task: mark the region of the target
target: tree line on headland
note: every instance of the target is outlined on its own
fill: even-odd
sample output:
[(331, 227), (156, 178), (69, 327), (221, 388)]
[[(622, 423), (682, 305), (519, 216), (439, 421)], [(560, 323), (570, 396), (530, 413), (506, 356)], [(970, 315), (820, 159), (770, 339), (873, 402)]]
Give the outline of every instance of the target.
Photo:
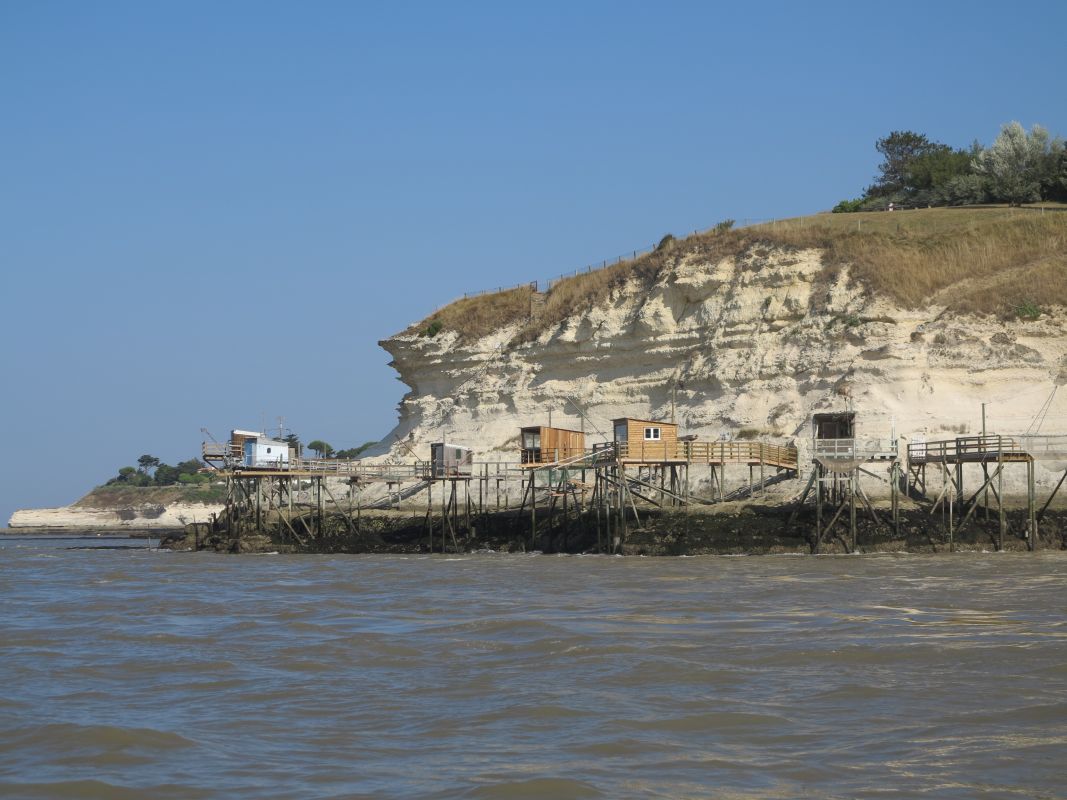
[[(107, 481), (106, 485), (111, 486), (119, 485), (143, 487), (204, 484), (213, 481), (212, 473), (201, 460), (194, 458), (171, 465), (150, 454), (144, 454), (138, 458), (137, 466), (124, 466), (118, 470), (118, 474)], [(357, 447), (337, 450), (323, 440), (315, 439), (307, 444), (307, 448), (321, 458), (355, 459), (377, 442), (371, 441)], [(283, 438), (299, 455), (302, 451), (304, 446), (295, 434), (290, 434)]]
[(881, 210), (891, 207), (959, 206), (992, 203), (1020, 204), (1041, 201), (1067, 202), (1067, 150), (1061, 137), (1052, 135), (1038, 124), (1026, 131), (1020, 123), (1012, 121), (1003, 125), (1000, 133), (989, 147), (982, 147), (976, 140), (968, 149), (959, 149), (931, 140), (924, 134), (911, 131), (894, 131), (876, 142), (875, 147), (884, 157), (874, 182), (858, 199), (841, 201), (833, 209), (834, 213)]
[(179, 484), (194, 485), (208, 483), (213, 479), (209, 473), (200, 471), (207, 465), (195, 457), (172, 466), (163, 462), (158, 458), (150, 454), (145, 454), (139, 457), (137, 467), (127, 466), (120, 468), (116, 476), (107, 481), (108, 486), (121, 485), (147, 487), (152, 486), (169, 486)]
[[(326, 441), (319, 439), (314, 439), (307, 443), (306, 448), (316, 454), (318, 458), (352, 459), (358, 458), (363, 452), (378, 442), (369, 441), (357, 447), (336, 450)], [(297, 453), (298, 457), (302, 455), (305, 447), (295, 433), (289, 433), (283, 440)]]

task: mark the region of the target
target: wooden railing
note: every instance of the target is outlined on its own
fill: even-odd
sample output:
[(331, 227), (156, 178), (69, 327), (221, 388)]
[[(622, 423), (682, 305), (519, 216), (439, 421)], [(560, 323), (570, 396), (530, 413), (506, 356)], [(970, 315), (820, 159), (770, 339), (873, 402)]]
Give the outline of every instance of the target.
[(584, 448), (566, 447), (558, 447), (556, 448), (525, 448), (520, 451), (520, 463), (526, 464), (545, 463), (557, 463), (577, 459), (593, 451)]
[(203, 460), (208, 462), (215, 461), (220, 461), (230, 459), (240, 459), (242, 456), (241, 448), (228, 442), (223, 443), (211, 442), (202, 442), (202, 456)]
[(643, 442), (617, 444), (620, 459), (651, 462), (658, 461), (682, 461), (705, 464), (763, 464), (790, 469), (797, 469), (797, 449), (791, 446), (772, 444), (758, 441), (674, 442)]
[(837, 439), (815, 439), (813, 445), (813, 457), (818, 460), (855, 460), (859, 461), (892, 460), (897, 458), (897, 447), (895, 441), (876, 439), (841, 438)]
[(796, 470), (798, 459), (797, 450), (794, 446), (772, 444), (758, 441), (721, 441), (719, 442), (685, 442), (688, 460), (698, 463), (719, 464), (731, 463), (750, 464), (761, 463)]
[(1018, 454), (1026, 452), (1021, 442), (1012, 437), (997, 435), (981, 435), (951, 439), (909, 443), (907, 449), (909, 463), (916, 464), (935, 462), (979, 461), (1001, 457), (1005, 454)]
[(644, 463), (671, 462), (686, 462), (700, 464), (761, 464), (795, 470), (798, 462), (797, 449), (792, 446), (772, 444), (756, 441), (718, 441), (714, 442), (666, 441), (639, 441), (634, 443), (628, 442), (610, 442), (596, 445), (591, 449), (566, 448), (550, 449), (524, 449), (520, 451), (520, 463), (580, 466), (591, 466), (601, 461), (620, 459), (624, 461)]
[(491, 478), (512, 475), (516, 477), (521, 473), (520, 465), (514, 462), (476, 462), (462, 472), (450, 468), (445, 474), (431, 475), (431, 462), (394, 464), (382, 463), (366, 463), (360, 460), (334, 459), (301, 459), (293, 459), (289, 464), (270, 467), (262, 464), (256, 468), (236, 466), (236, 470), (251, 473), (267, 470), (300, 474), (312, 474), (381, 481), (427, 480), (432, 478), (455, 477), (487, 477)]
[(684, 442), (670, 441), (640, 440), (636, 442), (619, 442), (615, 444), (619, 458), (626, 460), (649, 461), (663, 461), (686, 460)]
[(1067, 458), (1067, 435), (1024, 435), (1012, 437), (1020, 447), (1036, 459)]
[(813, 449), (816, 458), (848, 459), (854, 459), (856, 455), (856, 440), (853, 438), (845, 439), (815, 439)]

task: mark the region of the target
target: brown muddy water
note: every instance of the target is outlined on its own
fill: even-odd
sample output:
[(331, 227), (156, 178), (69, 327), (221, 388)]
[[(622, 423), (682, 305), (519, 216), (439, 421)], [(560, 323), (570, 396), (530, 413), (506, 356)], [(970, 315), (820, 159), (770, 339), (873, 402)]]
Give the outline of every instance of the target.
[(661, 558), (474, 554), (466, 556), (238, 556), (161, 552), (127, 540), (0, 537), (0, 796), (14, 798), (794, 798), (1050, 798), (1067, 796), (1067, 553)]

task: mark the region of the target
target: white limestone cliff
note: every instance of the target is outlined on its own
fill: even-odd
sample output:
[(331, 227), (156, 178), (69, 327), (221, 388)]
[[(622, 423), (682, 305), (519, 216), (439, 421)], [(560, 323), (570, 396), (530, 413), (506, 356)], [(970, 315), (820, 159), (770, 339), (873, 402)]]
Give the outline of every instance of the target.
[[(683, 431), (705, 440), (746, 435), (799, 445), (802, 465), (808, 461), (811, 415), (816, 411), (855, 409), (859, 438), (888, 439), (894, 431), (908, 441), (980, 433), (983, 401), (990, 433), (1023, 433), (1067, 372), (1067, 313), (1057, 308), (1034, 320), (955, 315), (936, 305), (918, 309), (903, 308), (851, 281), (846, 267), (827, 278), (821, 252), (757, 245), (717, 261), (679, 251), (651, 288), (634, 279), (613, 293), (608, 302), (574, 314), (527, 344), (515, 339), (525, 319), (472, 342), (447, 329), (432, 338), (405, 331), (382, 342), (402, 380), (410, 389), (399, 405), (399, 422), (377, 453), (408, 459), (409, 448), (426, 456), (430, 442), (445, 440), (474, 447), (477, 460), (516, 461), (520, 425), (546, 424), (585, 429), (591, 442), (610, 439), (610, 419), (622, 416), (667, 420), (674, 417)], [(1037, 472), (1040, 484), (1056, 479), (1063, 465), (1042, 464)]]
[(8, 527), (14, 530), (23, 529), (65, 531), (70, 530), (87, 531), (134, 531), (179, 529), (192, 522), (208, 522), (213, 514), (221, 514), (223, 506), (216, 504), (172, 503), (167, 505), (153, 504), (117, 507), (95, 507), (78, 504), (54, 508), (16, 510), (9, 520)]

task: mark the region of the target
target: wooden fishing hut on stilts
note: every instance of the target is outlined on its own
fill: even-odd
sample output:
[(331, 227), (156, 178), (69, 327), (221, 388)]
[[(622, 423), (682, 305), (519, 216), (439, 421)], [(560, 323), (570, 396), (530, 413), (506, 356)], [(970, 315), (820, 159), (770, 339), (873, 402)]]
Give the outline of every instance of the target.
[[(1039, 546), (1038, 526), (1067, 477), (1067, 435), (1032, 435), (1004, 436), (995, 433), (947, 439), (909, 443), (907, 450), (907, 478), (909, 490), (925, 497), (928, 493), (928, 470), (933, 469), (940, 477), (940, 489), (929, 511), (931, 515), (941, 511), (951, 551), (955, 546), (955, 539), (974, 518), (981, 507), (987, 522), (995, 513), (997, 520), (996, 548), (1002, 551), (1006, 534), (1017, 534), (1026, 541), (1027, 549), (1033, 551)], [(1014, 465), (1026, 468), (1026, 512), (1023, 527), (1013, 531), (1006, 514), (1004, 483), (1005, 470)], [(1041, 508), (1037, 509), (1036, 467), (1039, 460), (1053, 463), (1062, 476)], [(965, 465), (981, 465), (982, 476), (976, 490), (968, 497), (964, 489)]]
[(441, 482), (441, 528), (440, 532), (441, 552), (446, 552), (446, 532), (450, 537), (455, 551), (459, 550), (457, 534), (460, 530), (460, 508), (459, 487), (462, 486), (463, 506), (462, 520), (468, 538), (472, 535), (470, 483), (474, 474), (473, 451), (470, 447), (443, 442), (430, 444), (431, 455), (427, 479), (427, 508), (425, 520), (430, 552), (434, 552), (433, 483)]
[[(547, 528), (552, 531), (559, 508), (564, 543), (571, 523), (571, 511), (584, 522), (583, 511), (594, 510), (598, 551), (616, 552), (625, 541), (630, 518), (640, 526), (637, 499), (655, 507), (688, 507), (693, 502), (709, 505), (733, 497), (724, 492), (723, 471), (728, 463), (749, 467), (749, 482), (737, 495), (752, 497), (755, 487), (755, 470), (759, 470), (759, 488), (763, 491), (770, 482), (797, 475), (797, 448), (755, 441), (698, 442), (695, 435), (679, 436), (677, 423), (626, 417), (612, 420), (613, 440), (585, 448), (584, 433), (542, 426), (521, 427), (520, 463), (526, 475), (521, 510), (530, 507), (530, 547), (536, 547), (539, 541), (537, 505), (540, 499), (548, 498)], [(690, 486), (690, 470), (695, 465), (709, 466), (712, 487), (719, 495), (709, 499), (693, 496)]]
[(825, 540), (840, 523), (848, 533), (842, 540), (847, 552), (856, 552), (858, 546), (857, 511), (860, 504), (878, 525), (883, 523), (861, 483), (861, 473), (879, 480), (886, 480), (864, 466), (879, 463), (888, 465), (891, 498), (890, 523), (898, 533), (900, 524), (899, 501), (901, 470), (895, 433), (888, 442), (876, 439), (860, 440), (857, 436), (856, 415), (855, 411), (815, 413), (812, 423), (812, 470), (805, 488), (786, 526), (791, 527), (799, 511), (809, 496), (813, 496), (815, 505), (815, 526), (811, 552), (819, 553)]
[[(597, 519), (598, 550), (601, 550), (599, 512), (604, 503), (603, 488), (600, 484), (601, 468), (614, 458), (614, 451), (602, 447), (586, 448), (585, 432), (550, 426), (536, 425), (520, 427), (520, 448), (519, 459), (523, 477), (523, 496), (518, 510), (521, 515), (529, 505), (530, 527), (528, 543), (530, 549), (537, 549), (539, 542), (537, 507), (540, 493), (542, 501), (547, 498), (546, 520), (542, 520), (550, 532), (557, 523), (557, 506), (559, 509), (559, 523), (564, 548), (572, 523), (581, 520), (590, 501), (598, 510)], [(591, 470), (595, 479), (593, 485), (587, 481)]]
[[(387, 494), (371, 507), (386, 508), (427, 488), (429, 484), (426, 464), (372, 464), (353, 459), (304, 458), (284, 440), (271, 439), (264, 434), (250, 431), (233, 430), (229, 442), (203, 442), (201, 458), (226, 478), (226, 497), (222, 514), (207, 525), (205, 532), (224, 532), (239, 542), (243, 535), (263, 533), (272, 523), (303, 548), (338, 531), (359, 536), (362, 489), (373, 482), (388, 486)], [(336, 496), (330, 486), (330, 479), (347, 485), (347, 495)]]

